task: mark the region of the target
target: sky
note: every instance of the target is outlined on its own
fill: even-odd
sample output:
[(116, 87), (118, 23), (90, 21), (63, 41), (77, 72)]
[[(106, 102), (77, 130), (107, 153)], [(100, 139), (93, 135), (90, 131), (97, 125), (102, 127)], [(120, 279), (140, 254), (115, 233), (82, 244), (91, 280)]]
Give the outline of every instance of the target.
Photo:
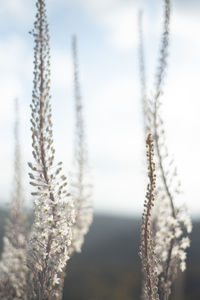
[[(69, 173), (72, 167), (73, 155), (74, 123), (73, 73), (71, 47), (71, 36), (76, 34), (78, 41), (78, 48), (81, 90), (83, 101), (92, 181), (94, 186), (93, 200), (95, 212), (131, 215), (142, 213), (147, 181), (145, 163), (145, 152), (138, 66), (138, 35), (137, 18), (139, 9), (143, 9), (144, 38), (148, 88), (149, 94), (153, 93), (162, 25), (163, 1), (154, 0), (46, 0), (51, 39), (51, 87), (55, 144), (57, 161), (63, 161), (65, 174)], [(162, 107), (169, 151), (175, 160), (184, 193), (182, 196), (194, 217), (200, 215), (200, 154), (200, 91), (199, 87), (200, 71), (200, 1), (173, 0), (172, 5), (169, 62), (162, 101)], [(28, 33), (32, 28), (36, 11), (33, 0), (0, 0), (0, 137), (2, 142), (0, 149), (0, 200), (3, 205), (7, 205), (11, 198), (13, 177), (13, 140), (14, 98), (18, 98), (20, 103), (21, 143), (24, 171), (24, 185), (26, 204), (31, 206), (27, 161), (33, 161), (31, 152), (30, 109), (33, 74), (33, 37)]]

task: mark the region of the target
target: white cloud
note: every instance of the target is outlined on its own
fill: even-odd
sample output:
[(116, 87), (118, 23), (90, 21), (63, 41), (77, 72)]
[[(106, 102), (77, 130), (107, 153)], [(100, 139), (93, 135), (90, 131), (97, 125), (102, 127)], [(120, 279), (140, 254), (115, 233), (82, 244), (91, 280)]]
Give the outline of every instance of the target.
[(136, 212), (141, 212), (143, 208), (143, 201), (145, 193), (142, 180), (142, 176), (139, 175), (135, 176), (134, 171), (134, 165), (132, 171), (116, 172), (113, 174), (106, 172), (102, 173), (96, 172), (94, 174), (95, 181), (94, 190), (94, 208), (105, 212), (109, 211), (122, 214), (128, 214), (134, 216)]
[(143, 156), (144, 152), (143, 141), (143, 134), (141, 120), (141, 110), (138, 92), (138, 87), (135, 83), (134, 79), (130, 77), (117, 75), (111, 80), (99, 86), (93, 98), (93, 102), (89, 101), (90, 105), (88, 114), (90, 118), (86, 120), (89, 125), (88, 130), (90, 157), (91, 164), (94, 170), (95, 207), (102, 210), (108, 210), (120, 213), (127, 211), (132, 214), (136, 211), (141, 210), (144, 198), (145, 176), (143, 178)]
[(200, 44), (198, 37), (200, 33), (200, 22), (199, 17), (189, 14), (178, 12), (180, 11), (175, 11), (173, 17), (172, 15), (171, 33), (176, 37), (174, 38), (178, 37), (184, 39), (185, 41), (194, 40)]
[(27, 42), (19, 36), (13, 35), (11, 35), (7, 37), (9, 38), (3, 39), (1, 40), (0, 55), (0, 60), (1, 74), (5, 75), (13, 73), (14, 74), (22, 74), (25, 76), (30, 76), (31, 64), (32, 50), (29, 48)]
[(120, 49), (132, 49), (137, 43), (137, 33), (136, 35), (137, 29), (137, 12), (134, 6), (130, 6), (132, 7), (122, 7), (122, 8), (115, 11), (109, 13), (104, 16), (104, 21), (107, 26), (110, 27), (110, 37), (108, 36), (115, 45)]
[(15, 36), (10, 37), (6, 39), (1, 41), (0, 54), (0, 67), (1, 71), (0, 76), (1, 87), (0, 92), (0, 96), (2, 100), (0, 106), (0, 111), (1, 121), (5, 121), (9, 119), (10, 115), (11, 108), (13, 104), (13, 99), (17, 97), (24, 98), (26, 90), (27, 80), (30, 79), (30, 75), (32, 75), (32, 65), (31, 58), (27, 44), (20, 38)]
[(77, 0), (77, 2), (84, 6), (92, 15), (95, 20), (99, 23), (105, 28), (108, 42), (112, 42), (117, 48), (122, 49), (132, 49), (136, 45), (137, 41), (137, 6), (136, 2), (132, 1), (116, 0), (94, 0), (96, 1), (90, 0), (85, 1), (83, 0)]
[[(21, 105), (20, 109), (22, 118), (22, 126), (21, 131), (24, 133), (28, 125), (29, 115), (27, 115), (27, 108), (29, 105), (29, 101), (28, 96), (31, 97), (31, 91), (27, 90), (31, 83), (32, 67), (32, 60), (30, 50), (25, 41), (18, 36), (14, 35), (11, 35), (1, 40), (0, 55), (0, 80), (1, 84), (0, 89), (0, 129), (0, 134), (2, 142), (0, 160), (1, 170), (0, 174), (1, 190), (0, 198), (7, 202), (11, 194), (11, 187), (13, 175), (13, 167), (12, 169), (13, 161), (13, 129), (14, 107), (14, 100), (17, 96), (20, 101)], [(27, 159), (23, 156), (24, 162)]]
[(23, 22), (30, 22), (30, 18), (34, 17), (32, 11), (34, 4), (35, 3), (29, 0), (5, 0), (7, 1), (2, 0), (0, 6), (0, 14), (1, 18), (6, 16), (6, 19), (10, 17), (23, 24), (25, 23)]
[[(134, 77), (129, 76), (130, 72), (136, 73), (136, 67), (130, 65), (130, 69), (117, 68), (110, 72), (110, 78), (99, 74), (98, 81), (95, 76), (98, 71), (99, 64), (105, 64), (105, 71), (107, 66), (103, 59), (93, 66), (87, 65), (88, 74), (83, 77), (88, 88), (83, 87), (88, 129), (89, 151), (95, 177), (95, 208), (104, 210), (133, 212), (141, 210), (144, 198), (146, 179), (143, 164), (145, 157), (142, 151), (143, 141), (141, 110), (139, 99), (139, 88)], [(200, 43), (198, 38), (200, 31), (200, 23), (198, 19), (181, 13), (175, 9), (173, 11), (171, 28), (172, 38), (169, 61), (169, 72), (166, 82), (165, 94), (163, 99), (165, 112), (164, 116), (169, 143), (170, 153), (174, 153), (186, 195), (193, 212), (200, 212), (200, 206), (198, 186), (200, 181), (198, 172), (200, 164), (199, 152), (200, 148), (199, 138), (200, 126), (198, 111), (200, 111), (199, 73), (200, 67), (198, 61), (200, 50)], [(1, 151), (0, 164), (3, 170), (0, 174), (1, 190), (1, 195), (8, 195), (9, 185), (11, 177), (12, 146), (10, 141), (12, 126), (10, 119), (13, 112), (13, 99), (17, 96), (23, 101), (22, 113), (25, 127), (29, 127), (29, 112), (27, 108), (31, 102), (32, 77), (32, 59), (33, 51), (25, 41), (16, 36), (9, 36), (9, 38), (1, 39), (0, 56), (0, 79), (1, 83), (0, 92), (0, 113), (1, 127), (0, 132), (4, 142)], [(72, 75), (71, 57), (65, 49), (56, 48), (52, 52), (52, 85), (54, 94), (53, 103), (53, 115), (55, 119), (55, 137), (57, 158), (62, 158), (69, 165), (73, 147), (72, 140), (73, 111), (69, 110), (71, 105)], [(85, 7), (105, 30), (106, 38), (119, 49), (131, 50), (134, 59), (134, 53), (131, 49), (137, 45), (137, 11), (135, 3), (121, 0), (75, 0)], [(31, 1), (25, 0), (8, 0), (3, 2), (0, 13), (8, 14), (21, 22), (26, 22), (25, 17), (35, 15), (29, 8)], [(148, 38), (145, 42), (149, 60), (147, 65), (154, 65), (152, 59), (155, 53), (153, 45), (159, 41), (159, 36), (162, 10), (154, 19), (149, 18)], [(115, 51), (116, 66), (121, 65), (124, 58), (124, 53)], [(66, 0), (50, 0), (49, 5), (51, 14), (56, 3), (63, 4)], [(24, 161), (29, 156), (30, 144), (24, 146), (25, 152)], [(82, 63), (87, 57), (83, 51)], [(144, 16), (144, 23), (147, 16), (148, 10)], [(90, 73), (95, 74), (93, 78), (89, 77)], [(102, 53), (102, 57), (105, 57), (106, 53)], [(55, 26), (57, 26), (55, 15)], [(27, 129), (26, 134), (30, 135)], [(154, 73), (154, 69), (149, 72)]]
[(51, 71), (52, 77), (52, 83), (59, 89), (65, 88), (67, 87), (68, 88), (72, 86), (73, 77), (72, 66), (72, 58), (67, 51), (63, 50), (65, 49), (59, 50), (61, 49), (57, 49), (52, 51), (52, 58), (51, 65), (52, 73)]

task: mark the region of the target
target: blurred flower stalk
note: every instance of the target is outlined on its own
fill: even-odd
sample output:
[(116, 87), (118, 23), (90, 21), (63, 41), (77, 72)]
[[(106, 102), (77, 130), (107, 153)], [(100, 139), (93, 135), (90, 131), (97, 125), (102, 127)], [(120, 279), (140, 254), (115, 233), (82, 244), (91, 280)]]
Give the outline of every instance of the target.
[[(164, 21), (163, 32), (161, 40), (161, 45), (156, 76), (155, 91), (153, 97), (148, 97), (146, 79), (143, 40), (141, 12), (139, 16), (139, 29), (140, 45), (139, 50), (140, 70), (141, 88), (142, 92), (141, 96), (143, 105), (145, 135), (148, 134), (148, 131), (153, 133), (153, 137), (156, 153), (155, 158), (157, 178), (157, 187), (155, 191), (155, 206), (151, 213), (152, 217), (149, 225), (151, 229), (155, 255), (157, 258), (156, 270), (157, 276), (157, 287), (158, 293), (155, 299), (168, 300), (171, 293), (171, 287), (180, 271), (185, 271), (186, 267), (186, 250), (190, 245), (190, 240), (188, 235), (192, 230), (192, 225), (186, 205), (180, 200), (182, 192), (180, 187), (181, 185), (177, 177), (177, 169), (174, 165), (174, 160), (170, 158), (165, 135), (164, 122), (161, 115), (160, 109), (162, 104), (161, 99), (163, 92), (163, 84), (166, 72), (169, 41), (169, 30), (171, 6), (170, 0), (164, 0)], [(143, 281), (147, 284), (147, 278)]]

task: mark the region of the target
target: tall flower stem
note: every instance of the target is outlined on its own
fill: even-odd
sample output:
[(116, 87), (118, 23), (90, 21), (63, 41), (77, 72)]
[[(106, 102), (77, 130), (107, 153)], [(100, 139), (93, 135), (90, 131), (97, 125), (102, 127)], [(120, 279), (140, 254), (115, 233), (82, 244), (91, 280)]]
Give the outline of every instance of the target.
[(36, 164), (28, 163), (33, 172), (29, 174), (31, 179), (30, 184), (35, 187), (35, 191), (31, 193), (35, 197), (34, 202), (34, 220), (31, 237), (29, 242), (28, 265), (34, 274), (33, 283), (33, 299), (44, 300), (56, 299), (59, 288), (59, 282), (63, 271), (69, 258), (69, 247), (72, 237), (71, 227), (74, 221), (74, 214), (73, 203), (69, 198), (69, 194), (65, 187), (67, 186), (66, 177), (59, 174), (62, 170), (61, 163), (54, 165), (54, 158), (55, 150), (53, 146), (53, 136), (51, 108), (50, 83), (50, 60), (49, 31), (46, 12), (46, 4), (44, 0), (36, 0), (36, 6), (37, 10), (36, 19), (32, 33), (34, 38), (35, 47), (34, 48), (34, 75), (32, 101), (31, 107), (32, 115), (31, 121), (33, 156)]
[(152, 139), (151, 134), (149, 134), (146, 141), (147, 151), (148, 171), (149, 183), (147, 187), (147, 191), (146, 198), (144, 206), (145, 206), (143, 215), (142, 220), (141, 245), (141, 253), (140, 253), (142, 261), (143, 266), (144, 280), (144, 292), (145, 300), (159, 300), (158, 291), (158, 281), (156, 268), (157, 266), (157, 260), (154, 249), (154, 245), (151, 226), (152, 226), (152, 217), (151, 217), (155, 199), (154, 193), (156, 180), (155, 169), (155, 165), (153, 160), (154, 152)]
[(165, 136), (164, 123), (160, 112), (161, 100), (160, 100), (163, 93), (163, 85), (166, 71), (169, 45), (169, 33), (171, 9), (171, 0), (163, 0), (164, 4), (164, 21), (160, 52), (158, 62), (158, 68), (156, 73), (155, 92), (151, 100), (148, 99), (146, 91), (146, 81), (144, 61), (143, 36), (141, 26), (141, 16), (139, 22), (139, 29), (140, 45), (139, 49), (140, 71), (142, 95), (142, 99), (145, 123), (145, 134), (149, 124), (150, 130), (153, 134), (155, 142), (156, 157), (156, 161), (158, 168), (158, 180), (156, 194), (158, 198), (157, 204), (153, 218), (153, 235), (156, 255), (159, 259), (157, 266), (158, 272), (158, 291), (160, 300), (168, 300), (171, 293), (171, 287), (177, 275), (178, 270), (184, 271), (186, 267), (186, 254), (185, 249), (190, 246), (190, 241), (188, 237), (183, 235), (190, 233), (192, 229), (192, 225), (185, 204), (179, 205), (175, 201), (179, 196), (180, 192), (180, 183), (177, 177), (177, 171), (173, 161), (168, 154), (168, 149)]

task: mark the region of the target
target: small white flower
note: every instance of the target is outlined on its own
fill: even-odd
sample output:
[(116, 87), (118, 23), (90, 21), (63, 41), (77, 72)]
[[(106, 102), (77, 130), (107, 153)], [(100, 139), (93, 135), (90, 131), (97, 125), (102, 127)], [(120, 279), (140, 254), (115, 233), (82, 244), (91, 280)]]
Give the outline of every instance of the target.
[(186, 264), (183, 260), (180, 264), (180, 268), (182, 272), (184, 272), (186, 268)]
[(51, 215), (48, 219), (48, 223), (51, 224), (53, 223), (53, 215)]
[(168, 252), (167, 251), (163, 251), (162, 253), (162, 257), (163, 261), (166, 261), (168, 256)]
[(180, 259), (183, 261), (186, 259), (186, 252), (182, 251), (184, 250), (179, 250), (179, 253), (178, 254)]
[(189, 247), (190, 245), (190, 239), (188, 237), (184, 237), (183, 239), (182, 237), (181, 244), (181, 248), (185, 249)]
[(42, 240), (47, 240), (48, 236), (48, 234), (47, 233), (43, 233), (41, 236)]
[(172, 251), (172, 255), (175, 256), (179, 255), (178, 254), (179, 248), (178, 246), (174, 246)]
[(57, 277), (57, 274), (55, 274), (53, 278), (53, 285), (59, 284), (60, 280), (61, 279)]
[(176, 227), (175, 232), (175, 237), (178, 238), (180, 237), (183, 232), (182, 231), (179, 227)]
[(49, 205), (46, 204), (43, 208), (44, 213), (45, 212), (48, 212), (50, 208)]

